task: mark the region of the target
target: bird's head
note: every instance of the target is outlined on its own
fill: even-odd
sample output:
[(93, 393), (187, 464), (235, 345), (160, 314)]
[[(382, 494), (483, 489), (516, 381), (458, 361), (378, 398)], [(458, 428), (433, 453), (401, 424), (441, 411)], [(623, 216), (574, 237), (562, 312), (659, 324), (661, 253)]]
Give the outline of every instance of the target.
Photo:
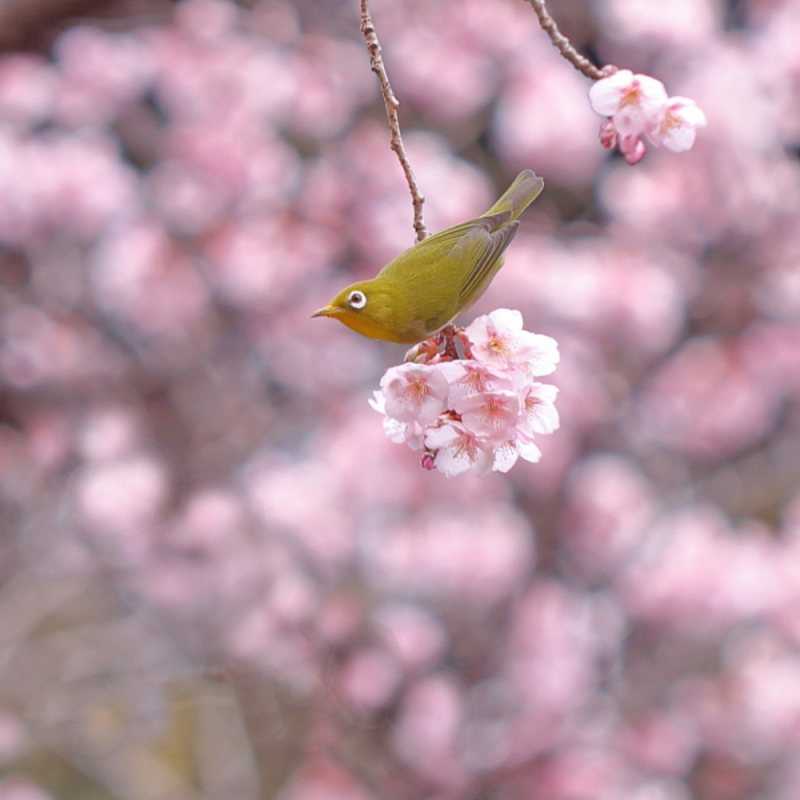
[(370, 338), (396, 341), (392, 324), (390, 298), (374, 280), (356, 282), (342, 290), (326, 305), (316, 311), (312, 316), (317, 317), (323, 316), (335, 318), (357, 332)]

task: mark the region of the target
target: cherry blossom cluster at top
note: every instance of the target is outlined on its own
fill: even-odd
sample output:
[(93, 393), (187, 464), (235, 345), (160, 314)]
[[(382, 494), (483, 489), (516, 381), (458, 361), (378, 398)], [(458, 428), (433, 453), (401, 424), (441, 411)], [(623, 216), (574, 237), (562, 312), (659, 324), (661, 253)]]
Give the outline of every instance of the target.
[(408, 444), (412, 449), (424, 449), (422, 465), (429, 469), (438, 469), (449, 477), (471, 470), (480, 476), (492, 471), (507, 472), (520, 458), (536, 463), (541, 457), (541, 452), (534, 442), (534, 435), (552, 433), (560, 424), (554, 403), (558, 388), (533, 379), (553, 372), (559, 360), (558, 343), (550, 337), (522, 330), (522, 314), (516, 310), (499, 309), (477, 319), (465, 329), (457, 329), (454, 335), (463, 346), (464, 358), (458, 358), (454, 341), (440, 353), (442, 335), (434, 336), (411, 349), (404, 364), (389, 368), (369, 405), (384, 415), (384, 431), (393, 442)]
[(602, 144), (609, 149), (618, 146), (628, 163), (634, 164), (642, 158), (646, 151), (646, 146), (640, 137), (644, 134), (656, 146), (662, 145), (675, 152), (687, 150), (693, 146), (697, 128), (706, 125), (705, 115), (693, 100), (683, 97), (669, 97), (663, 84), (655, 78), (641, 74), (634, 74), (629, 70), (620, 70), (610, 76), (597, 81), (589, 91), (590, 102), (594, 111), (610, 118), (601, 127), (600, 137)]

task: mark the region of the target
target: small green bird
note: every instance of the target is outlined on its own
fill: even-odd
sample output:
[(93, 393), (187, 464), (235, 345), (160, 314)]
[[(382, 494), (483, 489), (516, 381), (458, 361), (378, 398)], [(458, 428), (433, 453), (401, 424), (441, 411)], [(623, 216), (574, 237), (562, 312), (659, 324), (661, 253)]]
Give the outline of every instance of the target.
[(407, 344), (417, 343), (438, 331), (475, 303), (486, 290), (503, 263), (502, 255), (519, 228), (518, 217), (543, 189), (544, 181), (530, 170), (523, 170), (494, 205), (483, 215), (431, 235), (394, 258), (373, 279), (357, 282), (340, 291), (331, 301), (312, 316), (331, 316), (366, 337)]

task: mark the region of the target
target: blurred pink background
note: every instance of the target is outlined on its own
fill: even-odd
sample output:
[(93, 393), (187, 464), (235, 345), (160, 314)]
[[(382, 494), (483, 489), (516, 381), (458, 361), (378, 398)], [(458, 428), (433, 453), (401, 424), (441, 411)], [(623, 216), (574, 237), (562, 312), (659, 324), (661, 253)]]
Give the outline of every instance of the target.
[(405, 348), (362, 338), (334, 321), (308, 318), (340, 287), (374, 272), (413, 241), (411, 205), (358, 28), (357, 0), (4, 3), (0, 9), (0, 411), (0, 800), (691, 800), (797, 800), (800, 788), (800, 0), (551, 0), (551, 11), (575, 44), (599, 61), (651, 74), (703, 107), (709, 121), (688, 154), (654, 149), (634, 168), (601, 148), (587, 80), (559, 56), (520, 0), (373, 0), (372, 9), (431, 231), (483, 212), (521, 167), (545, 176), (546, 190), (525, 216), (504, 268), (470, 318), (500, 306), (521, 309), (527, 329), (558, 339), (561, 430), (539, 440), (544, 458), (503, 475), (447, 477), (420, 469), (417, 453), (389, 442), (366, 399)]

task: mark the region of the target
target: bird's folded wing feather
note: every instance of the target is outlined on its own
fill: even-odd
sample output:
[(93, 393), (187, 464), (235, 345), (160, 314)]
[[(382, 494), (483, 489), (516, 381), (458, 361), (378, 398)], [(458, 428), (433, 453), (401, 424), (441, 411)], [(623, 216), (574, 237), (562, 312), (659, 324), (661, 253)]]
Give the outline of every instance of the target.
[(504, 213), (481, 218), (472, 222), (471, 228), (461, 236), (451, 252), (449, 257), (457, 257), (460, 262), (474, 265), (463, 276), (459, 290), (459, 306), (464, 306), (470, 303), (481, 289), (486, 287), (499, 266), (500, 257), (514, 236), (519, 226), (519, 222), (505, 222), (510, 214)]

